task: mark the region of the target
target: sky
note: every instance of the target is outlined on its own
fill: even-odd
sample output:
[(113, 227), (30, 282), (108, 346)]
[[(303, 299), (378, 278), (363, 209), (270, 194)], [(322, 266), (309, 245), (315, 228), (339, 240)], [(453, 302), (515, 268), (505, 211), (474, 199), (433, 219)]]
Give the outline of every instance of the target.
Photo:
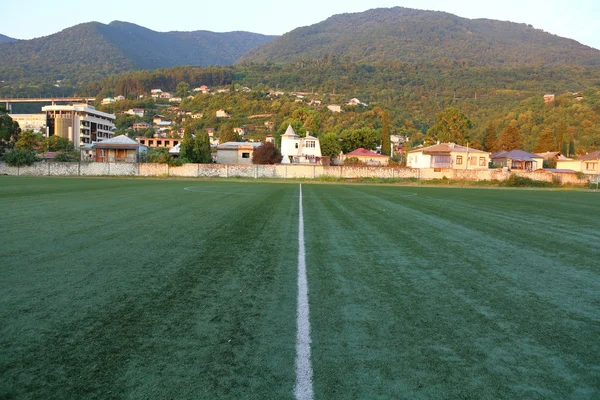
[(76, 24), (93, 21), (107, 23), (117, 20), (134, 23), (156, 31), (182, 31), (205, 30), (217, 32), (224, 32), (240, 30), (271, 35), (281, 35), (298, 27), (310, 25), (320, 22), (335, 14), (361, 12), (373, 8), (398, 6), (417, 9), (442, 11), (468, 18), (484, 18), (530, 24), (547, 32), (576, 40), (583, 44), (600, 49), (600, 0), (503, 0), (499, 1), (481, 0), (377, 0), (370, 1), (358, 0), (305, 0), (301, 1), (269, 0), (230, 0), (225, 2), (182, 0), (171, 2), (152, 0), (139, 1), (103, 0), (86, 2), (34, 0), (0, 0), (0, 11), (2, 15), (0, 33), (18, 39), (28, 39), (52, 34)]

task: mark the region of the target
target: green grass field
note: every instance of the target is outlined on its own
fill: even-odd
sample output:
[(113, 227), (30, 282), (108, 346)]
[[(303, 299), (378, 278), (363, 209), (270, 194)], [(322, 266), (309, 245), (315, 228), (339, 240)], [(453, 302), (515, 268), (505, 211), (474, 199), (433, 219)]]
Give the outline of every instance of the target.
[[(299, 183), (288, 183), (0, 177), (0, 399), (205, 399), (226, 398), (293, 399), (295, 380)], [(303, 183), (302, 188), (310, 309), (314, 393), (316, 399), (600, 399), (600, 191), (473, 189)]]

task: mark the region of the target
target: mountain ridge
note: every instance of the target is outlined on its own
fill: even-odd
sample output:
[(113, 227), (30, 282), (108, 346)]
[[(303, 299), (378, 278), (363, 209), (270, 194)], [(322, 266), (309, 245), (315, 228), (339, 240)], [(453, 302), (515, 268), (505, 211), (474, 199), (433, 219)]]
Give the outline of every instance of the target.
[(132, 70), (165, 68), (182, 65), (196, 65), (200, 66), (232, 64), (249, 50), (272, 39), (272, 36), (239, 31), (235, 32), (218, 33), (207, 31), (175, 32), (157, 32), (129, 22), (114, 21), (108, 24), (93, 21), (73, 26), (51, 35), (34, 39), (0, 43), (0, 80), (11, 81), (23, 80), (37, 82), (69, 79), (74, 82), (88, 81), (101, 78), (108, 75)]
[(372, 9), (364, 12), (338, 14), (316, 24), (295, 29), (268, 43), (252, 50), (237, 62), (293, 62), (302, 58), (316, 59), (329, 55), (342, 54), (357, 62), (370, 62), (394, 60), (404, 62), (440, 62), (463, 63), (467, 65), (490, 65), (495, 66), (528, 64), (600, 66), (600, 50), (584, 45), (572, 39), (564, 38), (534, 28), (530, 25), (489, 19), (467, 19), (445, 12), (419, 10), (400, 7)]

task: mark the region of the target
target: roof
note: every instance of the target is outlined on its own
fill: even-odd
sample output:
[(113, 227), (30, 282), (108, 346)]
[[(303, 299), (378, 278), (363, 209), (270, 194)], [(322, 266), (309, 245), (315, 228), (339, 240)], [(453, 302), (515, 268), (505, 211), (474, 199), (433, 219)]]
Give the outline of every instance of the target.
[(281, 136), (289, 136), (298, 137), (298, 136), (293, 129), (290, 124), (283, 135)]
[(383, 155), (374, 152), (363, 148), (359, 148), (345, 155), (348, 157), (349, 156), (357, 157), (361, 156), (366, 157), (364, 156), (374, 157), (378, 157), (389, 158), (389, 156)]
[(264, 143), (256, 142), (227, 142), (217, 146), (217, 149), (224, 150), (232, 150), (237, 149), (240, 147), (253, 147), (255, 148), (260, 146)]
[(577, 161), (578, 160), (599, 160), (600, 158), (600, 151), (598, 151), (578, 157)]
[(541, 157), (545, 159), (545, 160), (557, 158), (555, 159), (559, 160), (570, 160), (570, 159), (564, 156), (563, 156), (561, 152), (546, 152), (542, 153), (534, 153)]
[(138, 142), (130, 138), (125, 135), (120, 135), (110, 139), (104, 140), (95, 144), (94, 147), (97, 148), (136, 148), (140, 146)]
[(526, 152), (522, 150), (513, 150), (509, 152), (503, 151), (491, 155), (491, 159), (502, 158), (507, 158), (512, 160), (523, 161), (534, 161), (534, 159), (538, 159), (543, 157), (536, 154)]
[(180, 152), (180, 147), (181, 143), (178, 143), (178, 144), (172, 147), (168, 152), (171, 154), (177, 154), (177, 156)]
[(438, 143), (438, 144), (430, 146), (409, 151), (409, 153), (416, 152), (421, 152), (429, 154), (443, 153), (445, 154), (453, 152), (460, 152), (481, 153), (490, 154), (484, 151), (451, 143)]

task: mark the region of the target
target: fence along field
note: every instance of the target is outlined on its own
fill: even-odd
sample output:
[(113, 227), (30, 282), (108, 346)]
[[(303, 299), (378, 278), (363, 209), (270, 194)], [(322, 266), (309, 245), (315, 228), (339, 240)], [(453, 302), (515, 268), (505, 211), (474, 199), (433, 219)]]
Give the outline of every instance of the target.
[[(53, 178), (0, 176), (0, 206), (4, 211), (0, 261), (0, 398), (178, 398), (294, 398), (299, 246), (299, 184), (289, 183)], [(600, 193), (591, 191), (474, 189), (359, 185), (314, 185), (302, 183), (302, 196), (314, 392), (315, 398), (507, 398), (594, 399), (599, 392), (598, 302), (600, 239), (596, 216), (600, 214)]]
[[(156, 177), (187, 177), (191, 178), (210, 177), (274, 178), (283, 179), (293, 178), (314, 179), (322, 177), (345, 178), (350, 179), (354, 178), (415, 179), (422, 180), (445, 179), (472, 181), (504, 181), (511, 175), (499, 169), (481, 170), (431, 169), (417, 169), (397, 167), (339, 166), (293, 165), (238, 165), (216, 164), (187, 164), (177, 167), (173, 167), (166, 164), (138, 163), (96, 163), (92, 162), (72, 163), (44, 162), (24, 167), (12, 167), (0, 162), (0, 175), (25, 176), (133, 176)], [(533, 172), (514, 172), (515, 174), (538, 181), (567, 184), (587, 184), (590, 176), (579, 178), (575, 174), (567, 173)]]

